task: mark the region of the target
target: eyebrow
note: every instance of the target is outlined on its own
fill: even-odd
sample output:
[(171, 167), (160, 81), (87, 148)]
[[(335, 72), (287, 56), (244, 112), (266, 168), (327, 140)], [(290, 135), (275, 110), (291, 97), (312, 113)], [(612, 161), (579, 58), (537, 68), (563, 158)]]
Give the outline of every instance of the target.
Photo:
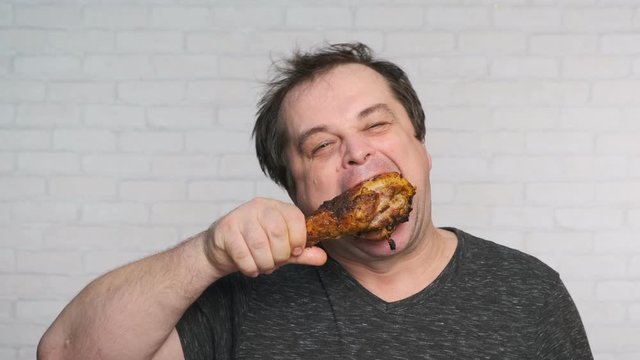
[[(383, 111), (393, 115), (393, 113), (388, 105), (383, 103), (378, 103), (370, 106), (359, 112), (357, 116), (358, 120), (364, 119), (371, 114), (378, 111)], [(308, 138), (317, 133), (327, 131), (328, 127), (324, 125), (319, 125), (306, 130), (299, 136), (297, 144), (299, 149), (302, 149), (303, 144)]]
[(358, 119), (362, 119), (377, 111), (383, 111), (393, 115), (393, 113), (388, 105), (383, 103), (377, 103), (361, 111), (358, 115)]
[(328, 127), (324, 125), (320, 125), (311, 128), (303, 132), (300, 136), (298, 140), (298, 149), (302, 149), (304, 142), (310, 137), (315, 134), (320, 132), (324, 132), (328, 130)]

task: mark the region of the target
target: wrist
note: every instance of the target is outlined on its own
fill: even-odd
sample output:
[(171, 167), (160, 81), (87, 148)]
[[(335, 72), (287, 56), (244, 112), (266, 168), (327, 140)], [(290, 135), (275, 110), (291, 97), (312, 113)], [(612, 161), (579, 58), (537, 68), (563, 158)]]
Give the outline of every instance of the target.
[(212, 282), (217, 280), (229, 274), (221, 269), (220, 268), (220, 261), (215, 258), (215, 248), (213, 238), (213, 224), (209, 229), (203, 231), (195, 236), (193, 240), (197, 249), (199, 250), (200, 257), (199, 264), (203, 269), (202, 271), (207, 274), (212, 280)]
[(211, 284), (223, 277), (220, 273), (208, 260), (205, 249), (206, 239), (206, 231), (202, 232), (192, 236), (181, 243), (176, 249), (184, 264), (184, 270), (186, 274), (191, 280), (187, 286), (191, 288), (185, 293), (189, 293), (194, 290), (198, 295), (203, 291)]

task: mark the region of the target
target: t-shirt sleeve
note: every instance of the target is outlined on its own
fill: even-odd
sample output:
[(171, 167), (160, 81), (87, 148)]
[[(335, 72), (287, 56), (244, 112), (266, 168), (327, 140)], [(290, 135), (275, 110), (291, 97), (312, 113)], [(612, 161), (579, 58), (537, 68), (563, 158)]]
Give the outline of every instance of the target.
[(555, 285), (542, 309), (538, 324), (537, 351), (537, 358), (544, 359), (593, 359), (591, 351), (584, 327), (577, 309), (570, 295), (561, 280), (557, 278)]
[(211, 285), (187, 310), (177, 324), (176, 329), (179, 335), (184, 355), (186, 360), (215, 359), (230, 359), (233, 349), (233, 341), (234, 329), (239, 327), (238, 323), (244, 302), (244, 297), (239, 295), (239, 291), (246, 293), (246, 286), (235, 276), (228, 276)]
[(208, 359), (214, 359), (214, 348), (213, 350), (214, 341), (213, 332), (210, 326), (207, 318), (199, 303), (195, 301), (187, 310), (183, 315), (176, 326), (185, 358), (185, 360)]

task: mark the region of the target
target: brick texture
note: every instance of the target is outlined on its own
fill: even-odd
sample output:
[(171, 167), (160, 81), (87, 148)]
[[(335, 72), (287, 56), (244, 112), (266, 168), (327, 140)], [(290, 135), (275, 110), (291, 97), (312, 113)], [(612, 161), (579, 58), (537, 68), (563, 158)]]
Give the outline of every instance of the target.
[(289, 201), (286, 193), (263, 176), (250, 139), (255, 109), (271, 60), (297, 47), (306, 48), (327, 42), (362, 41), (406, 69), (426, 109), (427, 146), (433, 157), (433, 215), (436, 226), (456, 226), (539, 257), (560, 272), (580, 310), (597, 359), (624, 360), (640, 358), (640, 299), (640, 2), (629, 0), (416, 1), (279, 1), (268, 5), (248, 0), (214, 2), (169, 0), (157, 1), (7, 1), (0, 3), (0, 331), (0, 359), (34, 359), (37, 340), (62, 307), (97, 274), (176, 244), (244, 201), (259, 195)]

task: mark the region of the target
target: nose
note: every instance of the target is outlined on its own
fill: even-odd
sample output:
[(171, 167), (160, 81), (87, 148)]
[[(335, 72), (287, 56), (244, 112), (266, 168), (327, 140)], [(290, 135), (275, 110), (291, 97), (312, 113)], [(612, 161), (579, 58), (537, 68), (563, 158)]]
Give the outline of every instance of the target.
[(356, 166), (365, 164), (373, 154), (374, 150), (369, 143), (360, 138), (355, 137), (348, 140), (344, 141), (344, 147), (345, 146), (342, 164), (343, 168), (348, 168), (350, 166)]

